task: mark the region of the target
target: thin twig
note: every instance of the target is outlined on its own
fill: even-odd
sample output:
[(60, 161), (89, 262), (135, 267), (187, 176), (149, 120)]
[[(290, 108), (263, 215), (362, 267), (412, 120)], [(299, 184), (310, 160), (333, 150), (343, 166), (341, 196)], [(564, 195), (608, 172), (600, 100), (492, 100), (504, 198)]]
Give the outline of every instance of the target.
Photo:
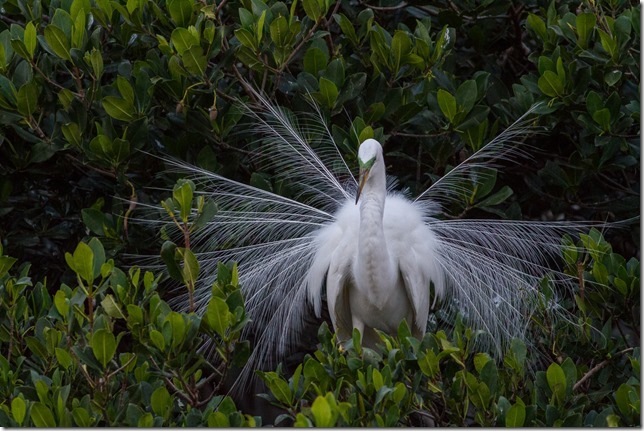
[(588, 371), (573, 387), (573, 391), (577, 391), (582, 385), (594, 375), (611, 362), (616, 357), (628, 352), (633, 351), (633, 347), (625, 349), (619, 352), (613, 356), (601, 362)]

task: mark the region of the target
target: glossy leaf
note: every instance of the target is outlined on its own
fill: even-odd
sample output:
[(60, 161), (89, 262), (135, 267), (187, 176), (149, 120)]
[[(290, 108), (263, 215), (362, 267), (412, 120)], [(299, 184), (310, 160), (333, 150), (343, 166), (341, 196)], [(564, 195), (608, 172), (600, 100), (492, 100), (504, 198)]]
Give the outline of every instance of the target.
[(91, 346), (94, 356), (101, 364), (105, 369), (113, 357), (116, 351), (117, 344), (114, 335), (109, 331), (105, 329), (99, 329), (92, 335), (91, 342)]
[(67, 37), (63, 31), (59, 28), (54, 25), (50, 24), (45, 28), (44, 33), (45, 40), (54, 53), (59, 57), (65, 60), (72, 61), (70, 50), (70, 43)]
[(556, 73), (547, 69), (539, 79), (538, 82), (539, 89), (546, 95), (552, 97), (560, 97), (564, 92), (564, 84)]
[(57, 425), (52, 412), (48, 407), (40, 402), (34, 402), (30, 407), (30, 418), (33, 423), (37, 427), (42, 427), (53, 428)]
[(124, 121), (128, 122), (134, 120), (134, 106), (130, 103), (124, 99), (118, 97), (112, 96), (106, 96), (102, 101), (102, 105), (106, 112), (109, 116), (118, 120)]
[(36, 28), (32, 21), (26, 24), (24, 34), (24, 44), (26, 48), (27, 53), (29, 54), (29, 58), (33, 58), (36, 49), (37, 43), (37, 35)]
[(325, 397), (319, 395), (314, 401), (311, 407), (311, 412), (312, 412), (316, 427), (322, 427), (326, 428), (333, 427), (335, 424), (334, 416), (332, 412), (331, 407)]
[(578, 36), (577, 43), (582, 49), (586, 49), (588, 45), (588, 41), (594, 27), (596, 23), (596, 16), (592, 13), (588, 12), (577, 15), (576, 20), (576, 29)]
[(17, 106), (18, 112), (26, 118), (30, 118), (37, 108), (38, 99), (38, 95), (39, 89), (36, 83), (32, 81), (21, 86), (18, 91), (17, 98)]
[(506, 413), (505, 420), (505, 426), (508, 427), (519, 428), (524, 426), (525, 419), (526, 415), (526, 409), (523, 403), (518, 403), (512, 405)]
[(445, 90), (439, 89), (437, 93), (437, 97), (439, 106), (444, 116), (452, 123), (457, 113), (457, 107), (456, 100), (452, 94)]
[(18, 424), (18, 425), (22, 425), (26, 415), (27, 406), (23, 398), (19, 397), (14, 397), (11, 403), (11, 413), (14, 419)]

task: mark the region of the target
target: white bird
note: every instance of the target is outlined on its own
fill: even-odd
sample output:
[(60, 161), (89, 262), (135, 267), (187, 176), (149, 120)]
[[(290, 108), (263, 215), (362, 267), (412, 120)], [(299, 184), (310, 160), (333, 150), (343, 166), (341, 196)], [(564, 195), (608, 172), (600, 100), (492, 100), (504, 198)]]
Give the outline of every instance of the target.
[[(254, 340), (253, 352), (239, 383), (242, 387), (255, 368), (273, 368), (288, 355), (302, 337), (312, 313), (320, 317), (325, 299), (339, 340), (350, 339), (353, 327), (360, 330), (367, 345), (378, 341), (374, 328), (393, 334), (405, 318), (416, 337), (424, 335), (432, 305), (440, 298), (449, 318), (460, 312), (467, 324), (484, 334), (478, 337), (479, 344), (500, 356), (514, 337), (526, 340), (526, 331), (532, 314), (538, 307), (549, 309), (554, 317), (562, 315), (556, 296), (546, 299), (538, 285), (546, 274), (571, 287), (570, 278), (549, 268), (553, 259), (560, 259), (562, 234), (585, 228), (588, 224), (522, 221), (439, 219), (441, 202), (457, 197), (463, 180), (479, 184), (499, 159), (512, 159), (522, 151), (528, 113), (414, 199), (393, 190), (397, 184), (386, 177), (382, 146), (372, 138), (363, 142), (357, 154), (360, 167), (359, 184), (337, 147), (319, 111), (312, 114), (305, 128), (297, 118), (258, 95), (260, 106), (246, 109), (254, 120), (253, 133), (260, 136), (259, 159), (296, 191), (293, 199), (244, 184), (179, 161), (168, 161), (176, 169), (192, 178), (199, 192), (214, 200), (220, 209), (215, 218), (192, 239), (204, 276), (195, 293), (197, 310), (204, 310), (210, 297), (212, 284), (217, 278), (217, 261), (238, 262), (239, 278)], [(186, 308), (185, 296), (177, 297), (175, 306)]]
[(440, 252), (439, 244), (433, 232), (423, 220), (421, 209), (402, 196), (387, 195), (385, 167), (382, 147), (375, 139), (368, 139), (359, 146), (360, 178), (355, 202), (348, 201), (335, 213), (335, 221), (317, 232), (315, 241), (317, 250), (306, 281), (310, 301), (314, 304), (316, 314), (320, 314), (321, 289), (326, 278), (326, 293), (329, 311), (333, 326), (340, 340), (349, 340), (354, 328), (359, 330), (368, 345), (374, 345), (379, 339), (373, 328), (394, 334), (404, 318), (413, 329), (413, 335), (421, 339), (425, 332), (430, 305), (430, 284), (434, 285), (435, 299), (444, 294), (445, 277), (436, 257)]

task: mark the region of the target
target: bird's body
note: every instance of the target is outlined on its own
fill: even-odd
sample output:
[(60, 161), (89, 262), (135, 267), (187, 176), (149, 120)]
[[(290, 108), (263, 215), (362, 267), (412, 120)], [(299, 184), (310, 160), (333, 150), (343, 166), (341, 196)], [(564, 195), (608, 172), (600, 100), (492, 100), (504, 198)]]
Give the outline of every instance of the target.
[(316, 236), (317, 252), (307, 280), (310, 298), (318, 314), (321, 289), (325, 283), (329, 312), (339, 340), (348, 340), (354, 327), (359, 330), (367, 344), (373, 345), (378, 339), (371, 329), (377, 329), (394, 334), (403, 319), (412, 327), (414, 336), (421, 337), (425, 332), (430, 296), (430, 282), (439, 287), (436, 291), (438, 295), (442, 294), (443, 278), (442, 269), (435, 265), (436, 241), (422, 217), (422, 209), (403, 196), (395, 194), (387, 194), (385, 168), (381, 145), (371, 138), (360, 146), (361, 151), (368, 147), (375, 161), (370, 169), (357, 203), (348, 200), (335, 215), (335, 222), (320, 230)]
[[(238, 263), (239, 277), (255, 345), (239, 384), (241, 388), (256, 368), (274, 368), (302, 340), (312, 313), (320, 316), (325, 299), (339, 340), (348, 340), (354, 327), (362, 331), (364, 343), (372, 344), (378, 340), (373, 328), (394, 334), (404, 318), (415, 336), (424, 335), (431, 306), (439, 298), (482, 335), (477, 337), (480, 346), (500, 355), (514, 338), (526, 339), (526, 329), (537, 306), (558, 313), (557, 297), (544, 297), (538, 285), (546, 274), (552, 274), (564, 284), (573, 285), (568, 277), (550, 268), (549, 263), (561, 255), (561, 235), (587, 226), (574, 224), (513, 221), (440, 219), (440, 202), (458, 196), (462, 182), (480, 183), (496, 159), (511, 159), (525, 132), (523, 117), (415, 198), (394, 192), (386, 176), (382, 146), (372, 139), (364, 142), (357, 153), (361, 172), (359, 185), (320, 117), (305, 129), (289, 114), (257, 95), (261, 107), (246, 111), (256, 121), (255, 134), (262, 135), (261, 162), (293, 187), (295, 198), (287, 198), (186, 164), (171, 162), (182, 172), (190, 175), (199, 191), (216, 202), (220, 209), (214, 219), (197, 234), (193, 242), (204, 276), (194, 294), (198, 311), (207, 306), (219, 261)], [(176, 306), (185, 307), (185, 298), (177, 297)]]

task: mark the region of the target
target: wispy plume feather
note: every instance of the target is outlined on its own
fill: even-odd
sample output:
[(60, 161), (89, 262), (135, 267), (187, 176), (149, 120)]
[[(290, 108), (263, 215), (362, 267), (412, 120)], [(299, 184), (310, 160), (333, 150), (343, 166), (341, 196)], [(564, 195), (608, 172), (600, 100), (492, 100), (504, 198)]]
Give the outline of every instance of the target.
[[(198, 232), (193, 242), (204, 275), (195, 293), (197, 308), (203, 311), (210, 297), (211, 287), (217, 276), (217, 262), (237, 262), (248, 315), (253, 320), (248, 329), (254, 340), (252, 355), (237, 383), (237, 388), (244, 388), (256, 368), (271, 369), (298, 347), (302, 334), (324, 295), (323, 268), (314, 268), (317, 254), (326, 251), (317, 249), (319, 233), (337, 221), (339, 210), (349, 202), (354, 205), (355, 182), (350, 169), (340, 153), (320, 112), (315, 106), (305, 126), (292, 114), (273, 104), (262, 95), (256, 94), (257, 106), (244, 107), (252, 123), (252, 131), (261, 143), (259, 156), (264, 164), (297, 188), (297, 199), (291, 199), (232, 180), (175, 159), (167, 161), (171, 169), (181, 172), (196, 183), (198, 191), (216, 202), (220, 210), (211, 222)], [(482, 220), (440, 220), (435, 218), (441, 209), (437, 203), (452, 198), (458, 192), (459, 182), (481, 169), (494, 166), (498, 160), (514, 160), (526, 151), (522, 144), (526, 132), (534, 130), (529, 124), (533, 108), (497, 137), (452, 170), (414, 200), (413, 206), (422, 213), (422, 219), (435, 238), (438, 255), (419, 257), (430, 260), (445, 276), (447, 298), (472, 326), (485, 332), (484, 342), (493, 352), (503, 352), (512, 338), (524, 338), (535, 304), (544, 299), (539, 290), (539, 282), (546, 273), (570, 288), (575, 281), (563, 273), (550, 270), (551, 261), (559, 257), (561, 249), (560, 235), (586, 229), (589, 224), (549, 223)], [(174, 307), (185, 307), (185, 298), (176, 297)], [(307, 289), (312, 279), (320, 281), (316, 287)], [(313, 271), (321, 272), (319, 277), (310, 277)], [(558, 313), (556, 298), (552, 310)]]

